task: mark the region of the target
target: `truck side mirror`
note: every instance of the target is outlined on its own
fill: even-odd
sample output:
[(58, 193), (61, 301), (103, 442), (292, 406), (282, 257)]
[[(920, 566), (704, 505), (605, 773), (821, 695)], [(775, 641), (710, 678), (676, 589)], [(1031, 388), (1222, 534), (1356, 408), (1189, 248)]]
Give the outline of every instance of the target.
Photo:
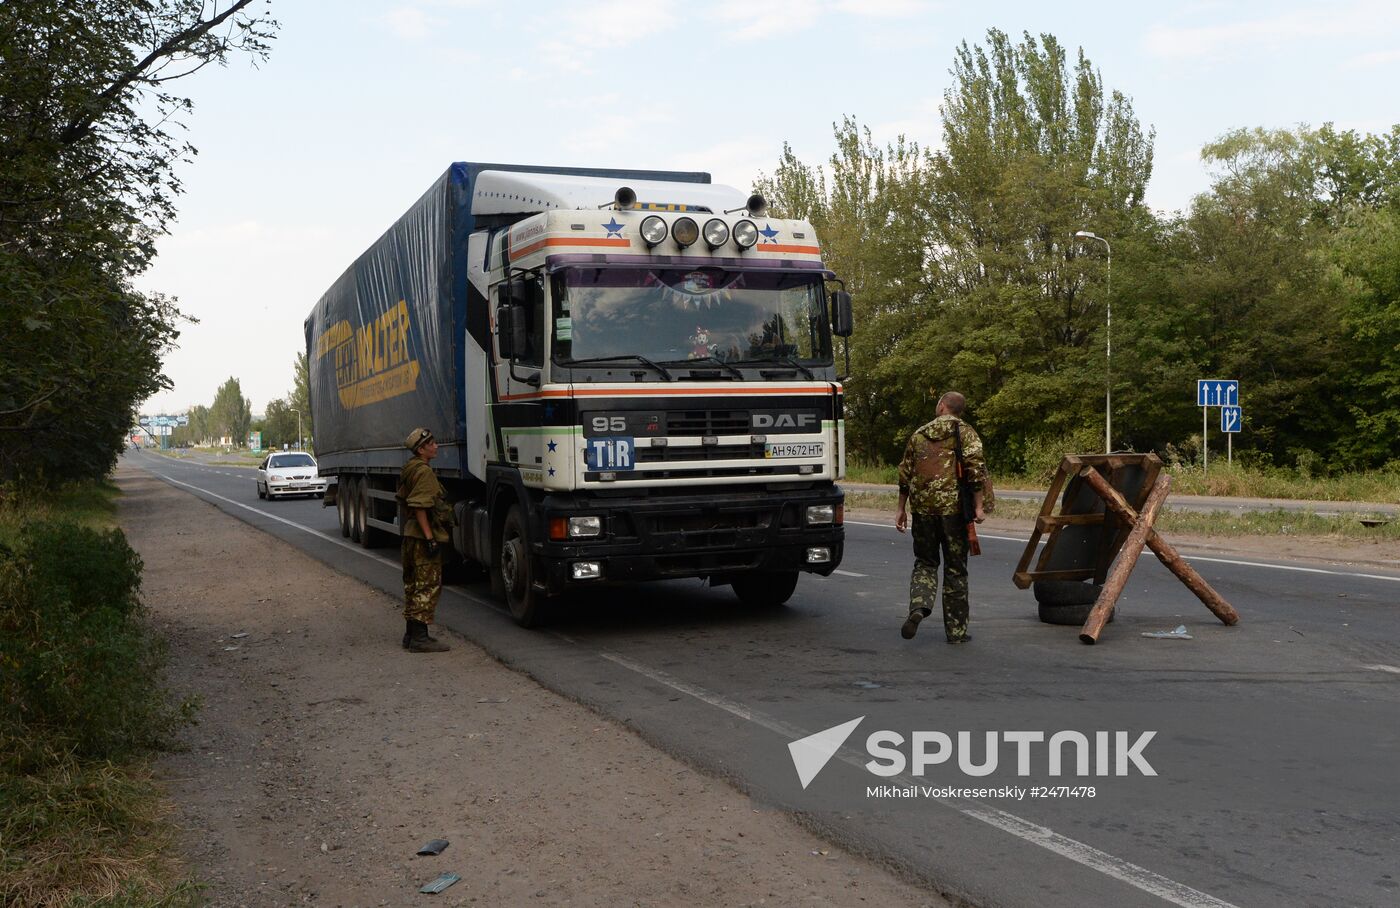
[(527, 358), (530, 354), (530, 339), (529, 335), (530, 319), (530, 312), (524, 304), (513, 304), (510, 308), (512, 315), (510, 321), (512, 354), (512, 358)]
[(853, 313), (850, 293), (843, 291), (834, 291), (831, 296), (831, 318), (833, 334), (840, 337), (847, 338), (853, 333)]
[(513, 306), (504, 303), (497, 309), (497, 340), (500, 357), (504, 360), (514, 359), (517, 355), (517, 348), (515, 342), (519, 333), (515, 327), (515, 323), (519, 320), (520, 310)]

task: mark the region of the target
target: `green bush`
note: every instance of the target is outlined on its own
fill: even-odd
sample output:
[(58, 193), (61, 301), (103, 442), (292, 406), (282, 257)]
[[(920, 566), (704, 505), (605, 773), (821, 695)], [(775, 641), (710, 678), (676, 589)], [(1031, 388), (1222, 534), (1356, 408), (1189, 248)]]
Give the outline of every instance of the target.
[(120, 759), (160, 745), (190, 716), (191, 703), (171, 704), (160, 683), (165, 661), (165, 645), (144, 626), (145, 611), (139, 599), (141, 561), (119, 530), (94, 530), (68, 520), (38, 520), (23, 526), (0, 562), (0, 751), (16, 770), (61, 752), (92, 759)]

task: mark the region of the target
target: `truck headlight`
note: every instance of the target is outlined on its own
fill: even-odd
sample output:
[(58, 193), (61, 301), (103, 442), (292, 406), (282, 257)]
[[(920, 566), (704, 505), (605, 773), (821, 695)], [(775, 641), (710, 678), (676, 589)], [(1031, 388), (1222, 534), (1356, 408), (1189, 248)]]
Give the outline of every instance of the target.
[(658, 245), (666, 239), (668, 232), (666, 222), (660, 217), (654, 215), (646, 218), (641, 222), (640, 233), (644, 241), (651, 247)]
[(836, 506), (831, 504), (823, 505), (814, 505), (806, 507), (805, 518), (808, 526), (832, 525), (836, 520)]
[(602, 529), (601, 516), (581, 516), (579, 517), (570, 517), (568, 521), (568, 537), (573, 538), (589, 538), (601, 535)]
[(707, 244), (713, 249), (724, 245), (730, 237), (730, 230), (727, 224), (718, 218), (708, 220), (704, 227), (703, 234)]
[(741, 220), (734, 225), (733, 236), (737, 245), (744, 249), (752, 248), (757, 242), (759, 233), (755, 223), (749, 220)]
[(678, 245), (684, 248), (694, 244), (699, 238), (700, 233), (698, 225), (693, 219), (686, 217), (678, 218), (672, 225), (671, 233)]

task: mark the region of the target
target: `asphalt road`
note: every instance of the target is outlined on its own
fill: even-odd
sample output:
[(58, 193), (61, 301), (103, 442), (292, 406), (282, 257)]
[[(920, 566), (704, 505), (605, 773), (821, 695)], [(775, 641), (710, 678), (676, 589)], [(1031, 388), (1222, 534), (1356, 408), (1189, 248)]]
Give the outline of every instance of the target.
[[(887, 526), (848, 522), (846, 555), (839, 576), (803, 578), (789, 607), (759, 614), (741, 608), (729, 592), (689, 581), (599, 590), (568, 600), (546, 631), (517, 629), (483, 585), (448, 588), (438, 620), (481, 644), (502, 661), (636, 729), (645, 738), (851, 846), (903, 867), (944, 893), (978, 906), (1395, 906), (1400, 900), (1400, 573), (1370, 568), (1195, 556), (1190, 561), (1243, 615), (1240, 626), (1225, 629), (1154, 558), (1143, 559), (1098, 646), (1077, 643), (1077, 629), (1041, 625), (1030, 595), (1008, 579), (1025, 540), (984, 535), (982, 557), (972, 559), (973, 643), (950, 647), (933, 621), (911, 642), (899, 638), (911, 558), (908, 539)], [(308, 500), (259, 501), (249, 469), (198, 464), (141, 452), (127, 459), (378, 589), (400, 592), (396, 550), (366, 551), (340, 537), (333, 510)], [(1101, 776), (1096, 752), (1081, 777), (1069, 747), (1062, 775), (1051, 778), (1044, 745), (1029, 744), (1025, 776), (1014, 741), (999, 744), (995, 770), (980, 777), (988, 732), (1081, 732), (1093, 745), (1097, 732), (1126, 733), (1126, 744), (1155, 731), (1140, 751), (1155, 777), (1127, 759), (1119, 776), (1114, 733)], [(879, 777), (864, 769), (868, 735), (944, 731), (960, 754), (914, 776)], [(803, 790), (786, 747), (795, 739), (856, 719), (861, 721), (833, 761)], [(1143, 638), (1182, 624), (1193, 640)], [(385, 645), (396, 645), (402, 629), (386, 619)], [(920, 797), (878, 797), (882, 785)], [(970, 797), (946, 788), (993, 788)], [(252, 587), (265, 566), (247, 566)], [(471, 768), (441, 767), (446, 777)]]

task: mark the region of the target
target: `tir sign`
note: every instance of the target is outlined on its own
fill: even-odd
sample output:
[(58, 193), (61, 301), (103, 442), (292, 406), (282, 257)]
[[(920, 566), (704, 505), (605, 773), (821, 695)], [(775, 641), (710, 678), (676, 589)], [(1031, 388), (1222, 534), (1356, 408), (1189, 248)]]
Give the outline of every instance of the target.
[(633, 437), (603, 437), (588, 439), (586, 443), (586, 461), (588, 469), (594, 471), (631, 471), (634, 467), (634, 456), (635, 446)]

